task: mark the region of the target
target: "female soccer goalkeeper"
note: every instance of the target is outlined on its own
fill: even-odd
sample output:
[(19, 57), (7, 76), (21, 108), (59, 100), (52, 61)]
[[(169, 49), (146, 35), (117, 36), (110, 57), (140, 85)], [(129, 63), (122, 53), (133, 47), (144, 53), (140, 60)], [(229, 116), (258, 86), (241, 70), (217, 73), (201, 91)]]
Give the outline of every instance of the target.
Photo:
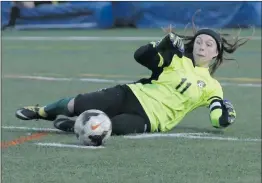
[[(119, 85), (109, 88), (90, 93), (80, 94), (75, 97), (62, 99), (42, 107), (34, 106), (24, 107), (16, 111), (16, 116), (23, 120), (41, 119), (54, 121), (58, 115), (65, 115), (70, 117), (79, 115), (83, 112), (90, 109), (96, 109), (104, 111), (112, 120), (112, 134), (117, 135), (123, 135), (133, 133), (156, 132), (165, 132), (174, 128), (182, 119), (189, 112), (199, 107), (204, 106), (209, 108), (211, 122), (214, 128), (223, 128), (227, 127), (233, 123), (236, 117), (236, 113), (232, 104), (227, 100), (223, 100), (223, 92), (220, 83), (211, 76), (224, 61), (224, 53), (233, 53), (240, 46), (249, 40), (236, 38), (232, 44), (218, 33), (210, 29), (201, 29), (195, 32), (193, 36), (180, 36), (171, 32), (158, 42), (152, 42), (137, 49), (134, 54), (135, 60), (152, 71), (152, 76), (148, 79), (141, 79), (140, 81), (130, 84)], [(64, 131), (73, 131), (74, 121), (65, 121), (61, 123), (55, 123), (55, 127)]]

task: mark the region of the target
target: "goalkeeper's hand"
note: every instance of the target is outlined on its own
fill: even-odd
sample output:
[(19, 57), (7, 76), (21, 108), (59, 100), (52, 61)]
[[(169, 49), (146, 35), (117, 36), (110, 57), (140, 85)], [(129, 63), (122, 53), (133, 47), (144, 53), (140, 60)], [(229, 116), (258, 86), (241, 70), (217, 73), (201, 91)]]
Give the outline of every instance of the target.
[(156, 43), (156, 47), (158, 51), (160, 51), (173, 50), (178, 51), (178, 56), (181, 57), (182, 57), (182, 56), (184, 52), (184, 44), (182, 39), (177, 35), (171, 32), (168, 34), (162, 39)]
[(223, 100), (223, 104), (226, 110), (227, 110), (228, 116), (228, 122), (229, 124), (233, 124), (236, 118), (236, 112), (232, 103), (228, 100)]

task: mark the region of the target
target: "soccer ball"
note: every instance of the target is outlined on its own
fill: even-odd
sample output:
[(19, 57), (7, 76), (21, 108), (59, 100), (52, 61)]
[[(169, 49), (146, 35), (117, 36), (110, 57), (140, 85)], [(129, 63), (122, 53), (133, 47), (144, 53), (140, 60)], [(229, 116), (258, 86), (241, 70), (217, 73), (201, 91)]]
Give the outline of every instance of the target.
[(99, 110), (91, 109), (93, 110), (88, 110), (84, 112), (78, 116), (75, 122), (74, 129), (74, 131), (80, 143), (80, 144), (90, 146), (99, 146), (105, 143), (106, 140), (111, 136), (112, 130), (112, 124), (110, 118), (103, 112)]

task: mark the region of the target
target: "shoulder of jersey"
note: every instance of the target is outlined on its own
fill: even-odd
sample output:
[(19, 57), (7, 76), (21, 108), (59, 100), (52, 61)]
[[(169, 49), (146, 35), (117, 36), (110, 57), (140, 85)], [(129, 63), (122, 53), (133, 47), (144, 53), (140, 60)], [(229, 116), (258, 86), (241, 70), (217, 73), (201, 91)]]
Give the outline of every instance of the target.
[(212, 82), (212, 83), (214, 86), (222, 88), (222, 87), (219, 81), (211, 76)]

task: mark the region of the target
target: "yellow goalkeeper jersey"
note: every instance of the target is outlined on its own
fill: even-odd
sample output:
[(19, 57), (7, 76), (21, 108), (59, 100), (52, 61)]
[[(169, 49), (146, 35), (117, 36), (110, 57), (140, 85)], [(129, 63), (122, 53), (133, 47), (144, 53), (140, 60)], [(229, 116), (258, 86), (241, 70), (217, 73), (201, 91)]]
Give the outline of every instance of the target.
[[(159, 131), (164, 132), (168, 131), (175, 127), (184, 117), (186, 114), (200, 106), (207, 106), (212, 105), (211, 101), (216, 98), (223, 99), (223, 93), (222, 88), (218, 81), (211, 77), (208, 68), (204, 68), (195, 66), (190, 58), (184, 56), (181, 58), (176, 55), (174, 55), (171, 62), (168, 66), (164, 67), (158, 78), (147, 84), (137, 83), (128, 85), (138, 99), (145, 111), (151, 123), (151, 131), (155, 132)], [(160, 57), (158, 67), (163, 67), (163, 58)], [(222, 114), (221, 110), (214, 116), (217, 118)], [(218, 119), (215, 119), (213, 123), (218, 123)], [(213, 124), (213, 126), (219, 126), (219, 124)]]

